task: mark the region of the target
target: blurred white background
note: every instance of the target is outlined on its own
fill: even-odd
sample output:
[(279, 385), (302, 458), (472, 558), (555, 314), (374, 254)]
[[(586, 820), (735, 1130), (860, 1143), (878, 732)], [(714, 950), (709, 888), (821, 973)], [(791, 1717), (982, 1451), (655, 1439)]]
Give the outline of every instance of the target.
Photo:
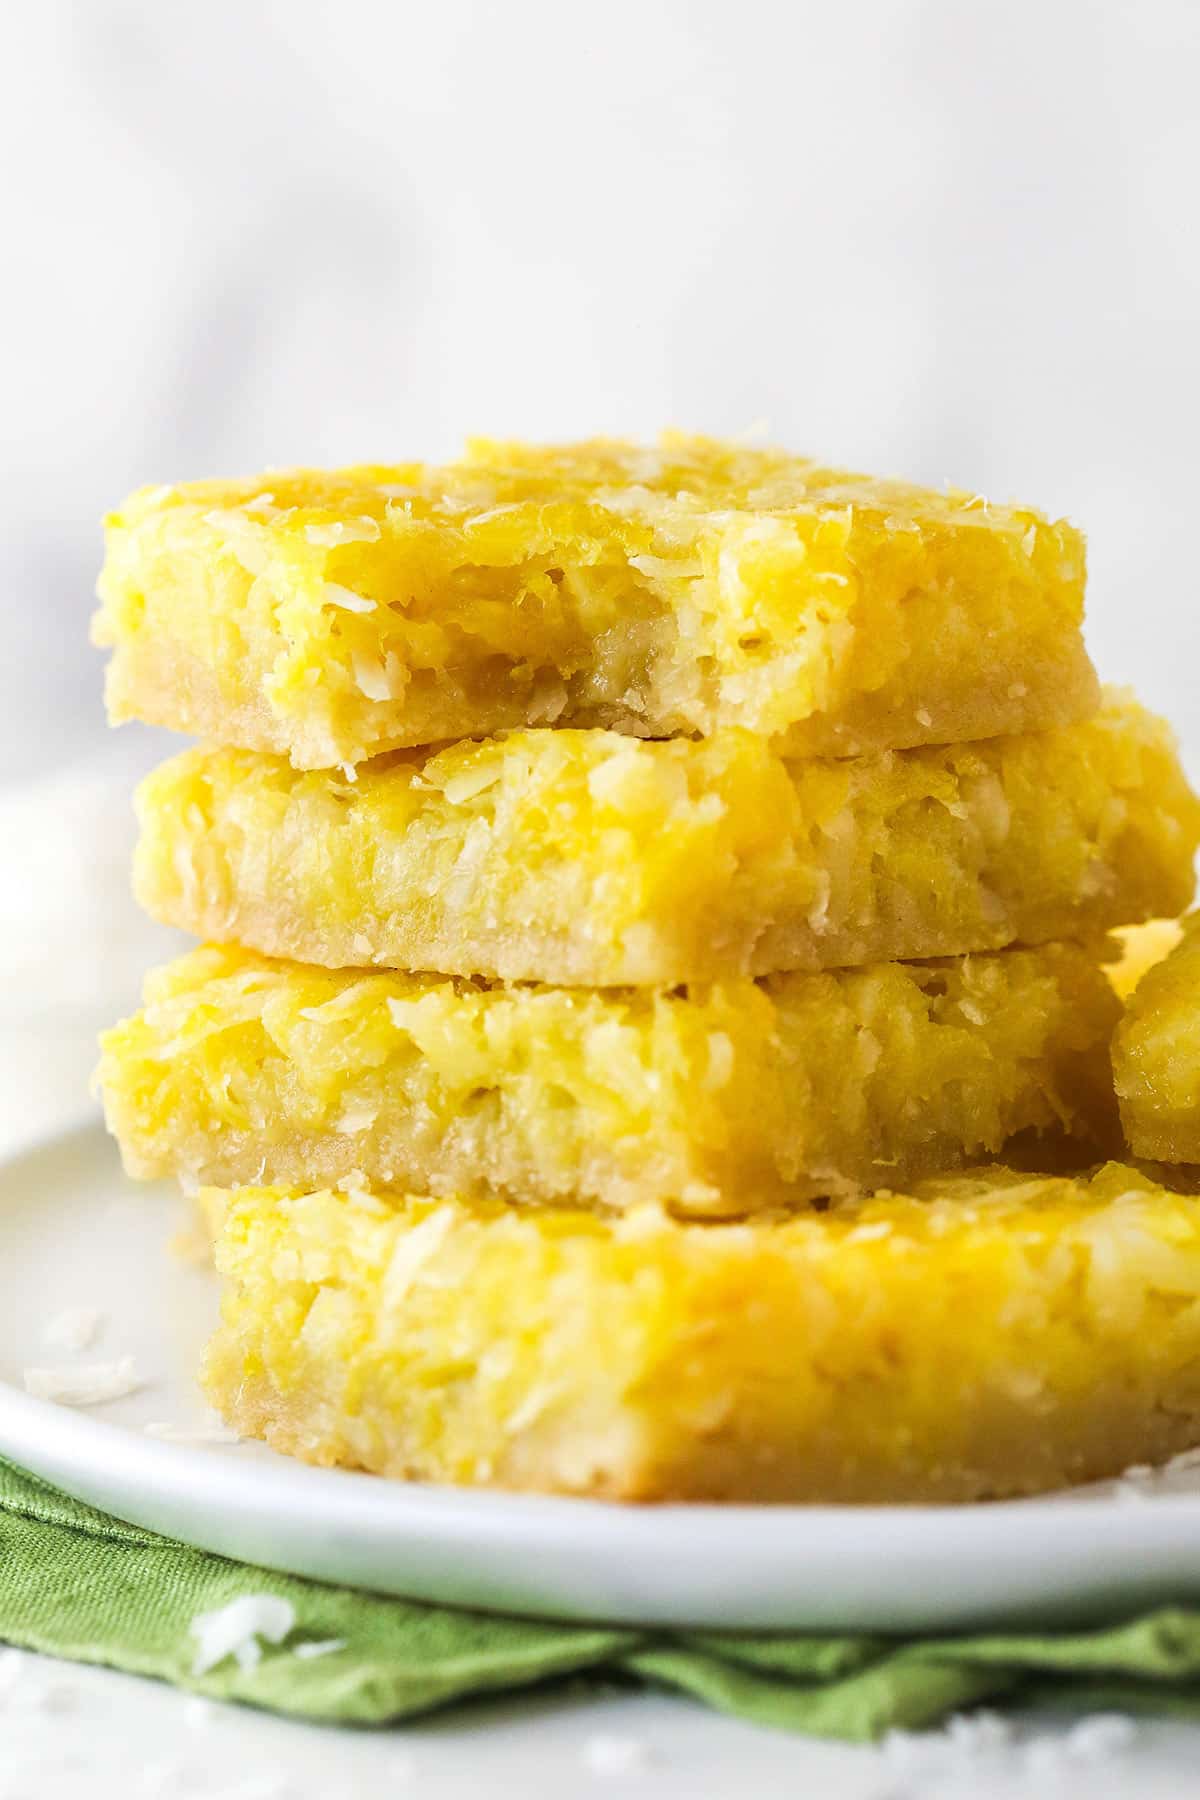
[[(0, 530), (0, 590), (7, 654), (0, 666), (0, 767), (11, 782), (86, 757), (96, 781), (60, 807), (62, 887), (125, 857), (126, 803), (106, 804), (153, 747), (128, 727), (115, 747), (103, 736), (99, 658), (85, 643), (103, 511), (134, 485), (285, 463), (446, 454), (470, 431), (551, 436), (607, 431), (652, 434), (664, 421), (720, 433), (766, 420), (775, 440), (831, 459), (1028, 500), (1083, 524), (1091, 542), (1090, 638), (1101, 666), (1176, 719), (1200, 774), (1198, 535), (1200, 376), (1200, 4), (1195, 0), (856, 0), (613, 0), (584, 7), (566, 1), (210, 0), (205, 6), (41, 0), (3, 6), (6, 266), (0, 309), (5, 509)], [(115, 902), (112, 954), (136, 927)]]
[(550, 437), (603, 430), (653, 433), (664, 421), (723, 433), (766, 419), (773, 439), (827, 457), (1031, 501), (1081, 522), (1091, 538), (1091, 641), (1104, 667), (1174, 714), (1200, 756), (1197, 502), (1200, 495), (1200, 7), (1195, 0), (855, 0), (605, 0), (436, 0), (210, 0), (205, 6), (44, 0), (5, 8), (3, 139), (8, 277), (0, 294), (5, 496), (0, 593), (6, 613), (0, 716), (9, 773), (72, 757), (100, 741), (99, 660), (84, 644), (103, 511), (133, 485), (281, 463), (446, 454), (471, 430)]

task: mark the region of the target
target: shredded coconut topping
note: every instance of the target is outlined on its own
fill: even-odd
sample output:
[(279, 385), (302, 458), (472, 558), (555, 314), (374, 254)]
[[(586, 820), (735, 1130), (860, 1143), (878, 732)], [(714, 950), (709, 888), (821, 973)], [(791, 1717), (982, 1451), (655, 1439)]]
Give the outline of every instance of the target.
[(451, 805), (458, 806), (475, 797), (500, 781), (503, 770), (498, 762), (489, 763), (478, 761), (474, 765), (448, 778), (442, 785), (442, 792)]
[(324, 584), (324, 598), (327, 603), (346, 611), (359, 614), (367, 614), (376, 610), (376, 602), (359, 594), (339, 583), (327, 580)]
[(384, 1281), (383, 1296), (385, 1307), (398, 1304), (417, 1277), (424, 1263), (434, 1256), (451, 1228), (455, 1217), (452, 1205), (443, 1204), (429, 1214), (398, 1241), (390, 1259)]
[[(352, 656), (352, 668), (356, 684), (367, 699), (380, 702), (393, 698), (392, 685), (385, 667), (378, 658), (355, 650)], [(353, 607), (355, 611), (368, 610), (361, 607)]]
[(378, 1116), (378, 1108), (360, 1105), (358, 1108), (345, 1107), (333, 1124), (333, 1130), (341, 1135), (357, 1135), (372, 1128)]
[(362, 516), (352, 520), (336, 521), (326, 524), (310, 524), (305, 527), (305, 540), (313, 546), (331, 548), (354, 542), (375, 542), (381, 537), (381, 531), (377, 522), (368, 516)]
[(639, 572), (653, 578), (693, 579), (703, 575), (703, 565), (697, 558), (673, 560), (649, 554), (636, 554), (629, 557), (630, 566)]

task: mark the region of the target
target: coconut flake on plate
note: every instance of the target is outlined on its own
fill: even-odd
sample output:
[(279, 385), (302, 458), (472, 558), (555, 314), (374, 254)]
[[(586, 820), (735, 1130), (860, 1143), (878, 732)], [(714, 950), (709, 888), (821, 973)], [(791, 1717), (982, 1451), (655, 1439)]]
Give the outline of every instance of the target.
[(31, 1367), (23, 1371), (24, 1386), (27, 1393), (36, 1398), (70, 1406), (85, 1407), (123, 1398), (137, 1391), (144, 1385), (131, 1355), (113, 1361), (70, 1368)]
[(144, 1435), (167, 1442), (182, 1444), (238, 1444), (243, 1441), (239, 1434), (232, 1430), (214, 1411), (206, 1418), (190, 1424), (173, 1421), (152, 1421), (143, 1427)]
[(91, 1307), (75, 1307), (65, 1309), (51, 1316), (42, 1330), (41, 1341), (45, 1348), (77, 1352), (90, 1348), (99, 1336), (105, 1322), (105, 1315), (98, 1309)]

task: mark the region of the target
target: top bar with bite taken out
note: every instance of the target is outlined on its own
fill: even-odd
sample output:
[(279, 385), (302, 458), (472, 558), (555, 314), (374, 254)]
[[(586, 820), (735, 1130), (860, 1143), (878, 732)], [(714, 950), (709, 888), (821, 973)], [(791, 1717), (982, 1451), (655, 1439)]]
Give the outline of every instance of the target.
[(1081, 637), (1085, 562), (1080, 534), (1027, 509), (838, 471), (781, 452), (670, 434), (654, 450), (608, 439), (549, 449), (483, 441), (452, 465), (365, 466), (327, 473), (303, 470), (142, 490), (109, 519), (95, 640), (112, 649), (107, 698), (113, 721), (136, 717), (225, 745), (286, 755), (300, 769), (352, 764), (384, 751), (533, 725), (602, 726), (644, 737), (704, 734), (735, 725), (769, 738), (787, 755), (838, 756), (1038, 730), (1087, 717), (1099, 695)]

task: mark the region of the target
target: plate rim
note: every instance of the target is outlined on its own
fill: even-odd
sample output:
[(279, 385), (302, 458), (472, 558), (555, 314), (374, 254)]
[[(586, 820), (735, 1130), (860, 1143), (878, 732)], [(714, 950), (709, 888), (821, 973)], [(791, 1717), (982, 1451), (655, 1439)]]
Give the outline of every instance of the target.
[[(0, 1375), (0, 1453), (31, 1473), (138, 1528), (170, 1535), (201, 1549), (303, 1576), (453, 1604), (618, 1625), (722, 1626), (741, 1630), (830, 1624), (830, 1608), (811, 1593), (831, 1566), (853, 1559), (841, 1629), (926, 1629), (1031, 1619), (1043, 1586), (1024, 1580), (1036, 1566), (1058, 1574), (1044, 1590), (1056, 1619), (1090, 1586), (1107, 1591), (1172, 1577), (1163, 1595), (1177, 1597), (1181, 1583), (1200, 1596), (1200, 1494), (1153, 1494), (1134, 1502), (1086, 1491), (959, 1505), (628, 1503), (600, 1499), (396, 1482), (353, 1470), (319, 1468), (286, 1459), (238, 1465), (236, 1453), (154, 1439), (122, 1424), (28, 1395)], [(21, 1176), (21, 1167), (77, 1144), (86, 1153), (111, 1143), (93, 1111), (0, 1154), (0, 1184)], [(957, 1599), (901, 1604), (900, 1564), (913, 1590), (964, 1564), (986, 1573)], [(517, 1559), (507, 1579), (488, 1559)], [(572, 1557), (593, 1568), (572, 1581)], [(396, 1582), (386, 1579), (389, 1553), (396, 1566)], [(642, 1578), (621, 1584), (622, 1567)], [(773, 1571), (777, 1593), (763, 1590)], [(207, 1515), (197, 1496), (211, 1495)]]

